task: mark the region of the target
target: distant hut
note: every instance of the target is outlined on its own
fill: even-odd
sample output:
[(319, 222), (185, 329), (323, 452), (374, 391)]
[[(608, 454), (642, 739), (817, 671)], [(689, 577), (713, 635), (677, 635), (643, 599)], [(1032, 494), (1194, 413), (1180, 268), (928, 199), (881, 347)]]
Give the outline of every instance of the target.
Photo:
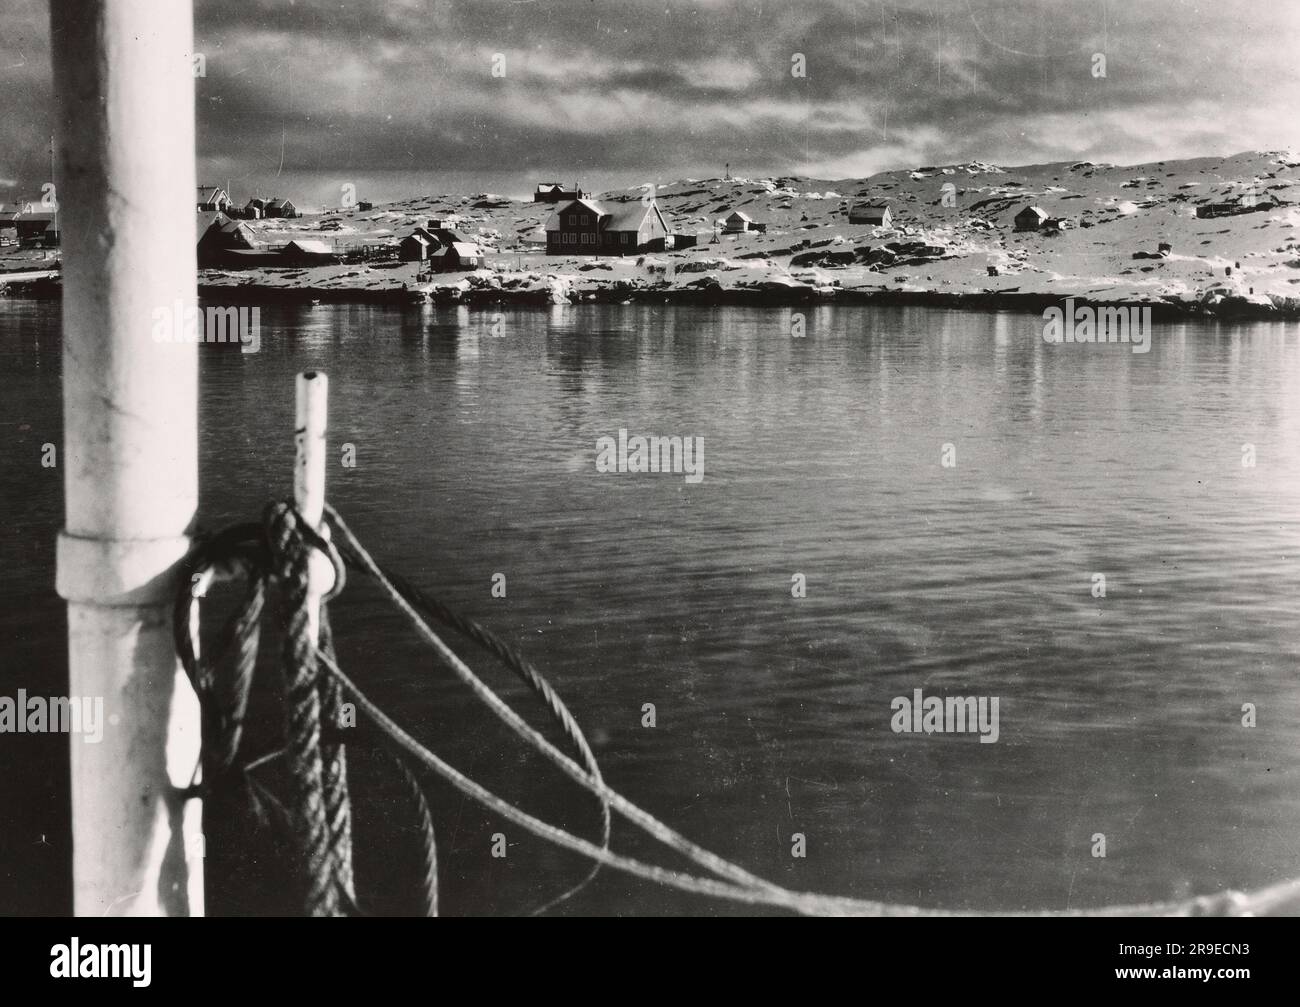
[(1016, 231), (1039, 230), (1049, 218), (1047, 213), (1042, 208), (1035, 206), (1025, 206), (1014, 216), (1014, 227)]
[(287, 243), (282, 252), (283, 257), (287, 263), (303, 265), (322, 265), (334, 263), (340, 261), (340, 255), (329, 245), (323, 241), (311, 239), (296, 239)]
[(230, 220), (223, 218), (214, 220), (198, 238), (198, 263), (201, 268), (222, 264), (227, 258), (227, 253), (235, 251), (254, 251), (259, 249), (260, 243), (251, 229), (240, 220)]
[(264, 216), (268, 218), (295, 218), (301, 215), (291, 200), (276, 197), (269, 201), (265, 207)]
[(12, 224), (16, 230), (19, 243), (25, 247), (48, 247), (47, 243), (50, 239), (48, 232), (54, 222), (55, 215), (53, 211), (36, 211), (19, 214)]
[(536, 185), (533, 201), (541, 203), (555, 203), (583, 199), (585, 194), (577, 185), (571, 190), (564, 187), (560, 182), (541, 182)]
[(218, 186), (197, 186), (197, 210), (203, 211), (228, 212), (232, 206), (231, 201), (225, 190)]
[(858, 201), (850, 206), (848, 219), (850, 224), (859, 224), (886, 227), (892, 227), (892, 215), (888, 202), (881, 200), (873, 201)]
[(400, 261), (426, 261), (429, 257), (430, 253), (438, 248), (440, 243), (434, 235), (424, 228), (420, 227), (402, 239), (398, 247)]
[(437, 249), (430, 254), (428, 260), (430, 270), (441, 272), (472, 271), (478, 269), (482, 261), (482, 252), (476, 244), (468, 242), (454, 242)]
[(734, 210), (722, 220), (722, 229), (724, 233), (741, 233), (751, 230), (754, 224), (753, 219), (743, 211)]
[(372, 201), (362, 200), (357, 203), (357, 210), (360, 212), (367, 212), (373, 210), (374, 205)]

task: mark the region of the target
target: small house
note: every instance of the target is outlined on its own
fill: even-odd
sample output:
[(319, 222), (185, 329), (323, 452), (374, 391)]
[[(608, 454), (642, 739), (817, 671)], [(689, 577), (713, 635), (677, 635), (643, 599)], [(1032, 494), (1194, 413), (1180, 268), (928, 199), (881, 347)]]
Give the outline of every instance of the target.
[(260, 249), (260, 243), (251, 229), (241, 221), (222, 218), (213, 221), (199, 237), (197, 243), (198, 263), (201, 268), (224, 265), (228, 260), (228, 253), (236, 251), (256, 251)]
[(1014, 230), (1019, 231), (1039, 230), (1049, 218), (1047, 213), (1041, 208), (1036, 206), (1025, 206), (1014, 216)]
[(742, 211), (734, 210), (722, 220), (722, 232), (731, 234), (747, 232), (752, 229), (754, 222), (750, 216)]
[(197, 186), (197, 209), (201, 211), (208, 211), (227, 212), (232, 207), (232, 202), (224, 189), (214, 186)]
[(536, 187), (532, 201), (540, 203), (556, 203), (583, 199), (585, 194), (578, 186), (571, 190), (566, 189), (560, 182), (539, 182)]
[(861, 224), (888, 228), (892, 226), (892, 215), (888, 202), (881, 200), (859, 201), (850, 206), (848, 220), (850, 224)]
[(49, 231), (53, 227), (55, 216), (54, 211), (38, 211), (19, 214), (10, 226), (15, 228), (20, 245), (24, 247), (48, 247), (49, 236), (57, 232)]
[(368, 212), (374, 209), (374, 205), (372, 201), (362, 200), (357, 203), (357, 210), (360, 212)]
[(295, 205), (290, 200), (277, 197), (266, 203), (264, 213), (265, 218), (295, 218), (301, 215)]
[(436, 249), (428, 257), (430, 271), (443, 272), (470, 271), (477, 270), (482, 262), (482, 252), (476, 244), (467, 242), (454, 242)]
[(398, 256), (401, 261), (424, 261), (428, 259), (431, 253), (439, 247), (440, 243), (436, 237), (424, 228), (418, 228), (401, 240), (398, 247)]
[(341, 257), (327, 242), (313, 239), (295, 239), (287, 243), (282, 251), (282, 255), (286, 263), (298, 265), (325, 265), (339, 262)]
[(259, 197), (251, 197), (244, 206), (242, 215), (244, 219), (261, 219), (265, 216), (266, 200)]

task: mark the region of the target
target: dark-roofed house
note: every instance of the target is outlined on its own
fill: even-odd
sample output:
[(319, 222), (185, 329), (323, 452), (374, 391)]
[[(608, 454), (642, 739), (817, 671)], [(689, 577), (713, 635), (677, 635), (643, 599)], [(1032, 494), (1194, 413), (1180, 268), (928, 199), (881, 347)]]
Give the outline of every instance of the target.
[(665, 249), (670, 229), (656, 202), (645, 203), (637, 199), (611, 205), (609, 219), (602, 221), (602, 239), (600, 250), (602, 254), (617, 255), (642, 251), (661, 251)]
[(243, 209), (242, 215), (244, 219), (262, 219), (265, 215), (266, 200), (259, 197), (251, 197), (245, 205)]
[(54, 211), (33, 211), (19, 214), (10, 226), (15, 227), (20, 245), (30, 247), (48, 246), (52, 243), (57, 245), (56, 231), (51, 230), (54, 224), (55, 216)]
[(265, 218), (295, 218), (300, 215), (296, 207), (290, 200), (277, 197), (266, 203), (264, 213)]
[(439, 247), (429, 254), (429, 267), (431, 271), (448, 272), (477, 270), (482, 262), (482, 253), (478, 246), (472, 242), (457, 241)]
[(855, 202), (850, 206), (848, 220), (850, 224), (861, 224), (885, 227), (892, 227), (892, 215), (887, 201), (881, 200)]
[(206, 211), (227, 212), (231, 207), (231, 201), (225, 190), (219, 187), (199, 185), (197, 189), (197, 210)]
[(584, 198), (584, 194), (580, 187), (575, 186), (574, 190), (568, 190), (559, 182), (539, 182), (536, 187), (534, 195), (534, 202), (554, 203)]
[(423, 227), (417, 227), (413, 232), (399, 241), (399, 260), (404, 261), (424, 261), (439, 245), (438, 239)]
[(219, 222), (223, 223), (228, 219), (225, 214), (217, 211), (196, 211), (196, 227), (195, 231), (196, 241), (202, 238), (209, 228), (215, 223)]
[(1048, 219), (1048, 214), (1042, 208), (1035, 206), (1025, 206), (1014, 216), (1014, 227), (1016, 231), (1039, 230)]
[(597, 254), (601, 230), (601, 218), (609, 215), (601, 204), (589, 199), (577, 199), (555, 209), (546, 223), (548, 254)]
[(656, 202), (645, 203), (639, 199), (603, 204), (589, 199), (580, 199), (558, 208), (546, 222), (547, 253), (553, 255), (617, 255), (662, 250), (669, 245), (670, 228)]
[(299, 265), (324, 265), (340, 262), (341, 256), (330, 245), (323, 241), (315, 239), (297, 239), (287, 242), (281, 253), (287, 263)]
[(259, 249), (260, 244), (253, 232), (247, 225), (237, 220), (227, 220), (223, 218), (212, 222), (199, 237), (197, 246), (198, 254), (198, 264), (202, 269), (226, 264), (231, 260), (226, 253), (234, 251), (253, 251)]

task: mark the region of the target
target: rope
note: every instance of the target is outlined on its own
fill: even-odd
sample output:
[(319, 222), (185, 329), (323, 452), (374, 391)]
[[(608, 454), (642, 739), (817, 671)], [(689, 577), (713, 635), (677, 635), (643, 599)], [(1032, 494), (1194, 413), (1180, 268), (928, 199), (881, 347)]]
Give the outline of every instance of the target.
[(287, 708), (284, 751), (289, 767), (290, 789), (287, 803), (295, 826), (292, 833), (305, 911), (311, 916), (337, 916), (341, 914), (340, 890), (350, 876), (350, 840), (345, 833), (346, 823), (335, 806), (333, 819), (326, 802), (324, 760), (321, 739), (321, 691), (318, 679), (318, 649), (311, 637), (311, 619), (308, 583), (311, 551), (305, 545), (296, 510), (284, 503), (270, 506), (267, 513), (267, 530), (272, 562), (285, 597), (285, 635), (282, 652), (282, 666)]
[[(351, 872), (350, 821), (343, 747), (337, 734), (341, 695), (349, 696), (392, 746), (422, 835), (423, 911), (437, 914), (437, 859), (432, 817), (422, 786), (408, 761), (436, 774), (461, 793), (537, 837), (591, 859), (593, 868), (578, 884), (535, 911), (544, 912), (584, 887), (603, 865), (678, 890), (745, 904), (778, 907), (806, 915), (924, 916), (1147, 916), (1248, 915), (1300, 909), (1300, 879), (1250, 894), (1231, 891), (1181, 901), (1044, 912), (987, 912), (933, 909), (788, 889), (765, 880), (691, 841), (607, 786), (579, 725), (550, 684), (524, 657), (485, 629), (378, 566), (334, 508), (325, 505), (330, 522), (339, 533), (339, 548), (304, 524), (290, 505), (269, 506), (261, 548), (249, 542), (249, 525), (233, 527), (201, 545), (190, 561), (191, 584), (178, 596), (175, 621), (178, 652), (204, 704), (204, 781), (220, 780), (234, 772), (257, 647), (258, 620), (272, 570), (288, 600), (282, 661), (289, 701), (285, 746), (293, 776), (291, 813), (301, 862), (324, 865), (327, 885), (311, 874), (304, 902), (308, 912), (330, 914), (356, 910)], [(442, 662), (513, 731), (599, 801), (603, 816), (599, 845), (527, 813), (473, 781), (417, 741), (362, 692), (339, 666), (323, 604), (318, 645), (305, 630), (305, 569), (312, 548), (323, 549), (336, 567), (336, 594), (342, 585), (345, 564), (372, 576)], [(425, 616), (449, 627), (505, 664), (540, 698), (580, 758), (582, 765), (553, 745), (487, 686), (430, 626)], [(217, 570), (249, 579), (243, 601), (218, 637), (217, 658), (237, 645), (233, 674), (218, 675), (214, 663), (197, 660), (197, 599)], [(611, 811), (616, 811), (664, 845), (716, 877), (680, 872), (611, 851)]]
[[(1111, 915), (1124, 916), (1249, 915), (1252, 907), (1295, 900), (1300, 894), (1300, 879), (1249, 896), (1232, 891), (1175, 902), (1034, 913), (994, 913), (935, 910), (808, 892), (793, 892), (767, 881), (699, 846), (612, 790), (596, 774), (588, 774), (528, 725), (464, 664), (413, 609), (412, 599), (435, 612), (441, 609), (400, 580), (387, 574), (364, 548), (338, 512), (327, 504), (326, 513), (341, 535), (340, 550), (346, 559), (374, 577), (419, 633), (468, 687), (520, 736), (574, 780), (676, 852), (732, 883), (728, 884), (651, 865), (609, 851), (522, 812), (464, 776), (413, 739), (362, 694), (334, 663), (325, 663), (371, 720), (399, 746), (462, 792), (538, 836), (625, 872), (683, 890), (753, 904), (780, 906), (810, 915), (926, 916), (998, 915), (1069, 916)], [(493, 651), (510, 665), (519, 658), (508, 647)], [(551, 690), (555, 703), (563, 705)]]

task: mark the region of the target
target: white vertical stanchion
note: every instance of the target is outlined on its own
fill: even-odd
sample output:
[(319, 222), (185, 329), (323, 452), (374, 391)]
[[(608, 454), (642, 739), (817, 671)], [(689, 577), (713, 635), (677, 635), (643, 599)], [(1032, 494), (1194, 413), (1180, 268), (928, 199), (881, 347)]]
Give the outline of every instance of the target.
[[(328, 527), (322, 526), (326, 478), (326, 440), (328, 409), (328, 376), (321, 372), (310, 371), (297, 374), (295, 385), (295, 458), (293, 496), (296, 509), (312, 528), (328, 538)], [(320, 599), (333, 587), (334, 571), (329, 559), (317, 548), (310, 555), (308, 575), (308, 613), (310, 633), (313, 643), (319, 642)]]
[(70, 695), (102, 698), (107, 722), (99, 745), (70, 738), (74, 913), (81, 915), (185, 915), (202, 913), (201, 802), (181, 797), (197, 768), (200, 739), (198, 703), (175, 658), (170, 618), (177, 564), (187, 552), (197, 505), (197, 346), (156, 328), (159, 311), (174, 319), (196, 306), (195, 161), (192, 0), (145, 3), (128, 0), (50, 0), (58, 159), (57, 185), (63, 250), (63, 351), (65, 528), (59, 538), (57, 588), (67, 601)]

